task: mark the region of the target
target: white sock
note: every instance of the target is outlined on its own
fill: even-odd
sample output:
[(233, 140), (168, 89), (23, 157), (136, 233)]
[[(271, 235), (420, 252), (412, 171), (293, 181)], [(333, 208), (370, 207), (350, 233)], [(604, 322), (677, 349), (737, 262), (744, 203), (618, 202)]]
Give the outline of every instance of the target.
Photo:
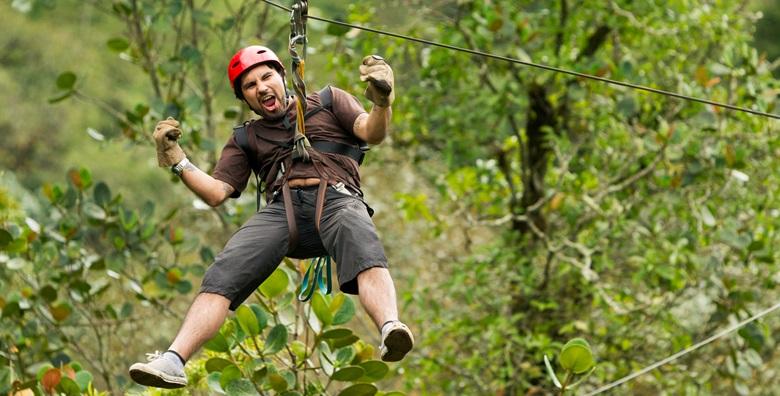
[(177, 367), (183, 371), (184, 368), (184, 364), (179, 356), (169, 351), (167, 351), (163, 353), (163, 357), (174, 363)]

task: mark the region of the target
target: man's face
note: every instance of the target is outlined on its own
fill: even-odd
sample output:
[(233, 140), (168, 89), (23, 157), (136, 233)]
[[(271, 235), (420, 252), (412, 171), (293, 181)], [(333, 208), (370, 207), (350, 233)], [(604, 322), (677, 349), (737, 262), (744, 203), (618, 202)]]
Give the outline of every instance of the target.
[(262, 64), (251, 69), (243, 77), (241, 81), (241, 91), (246, 101), (252, 110), (266, 119), (272, 120), (282, 118), (286, 112), (285, 89), (283, 80), (280, 74), (273, 68), (266, 64)]

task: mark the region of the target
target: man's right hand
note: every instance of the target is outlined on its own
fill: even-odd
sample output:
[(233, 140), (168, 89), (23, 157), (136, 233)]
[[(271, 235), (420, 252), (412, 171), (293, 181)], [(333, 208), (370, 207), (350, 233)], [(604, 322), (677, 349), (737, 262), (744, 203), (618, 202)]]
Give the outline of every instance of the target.
[(158, 163), (160, 167), (170, 167), (177, 164), (187, 157), (177, 142), (182, 133), (179, 127), (179, 123), (173, 117), (168, 117), (167, 119), (159, 122), (156, 127), (153, 136), (156, 144)]

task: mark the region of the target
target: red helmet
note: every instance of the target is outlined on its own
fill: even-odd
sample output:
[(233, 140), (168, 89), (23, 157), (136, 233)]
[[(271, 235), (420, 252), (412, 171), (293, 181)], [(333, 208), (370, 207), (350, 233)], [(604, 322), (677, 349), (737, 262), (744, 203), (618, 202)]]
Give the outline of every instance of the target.
[(235, 86), (236, 82), (242, 74), (249, 69), (259, 64), (268, 63), (283, 74), (285, 69), (278, 57), (274, 52), (266, 47), (254, 45), (246, 47), (238, 51), (232, 58), (228, 66), (228, 75), (231, 86), (235, 92), (240, 93), (240, 89)]

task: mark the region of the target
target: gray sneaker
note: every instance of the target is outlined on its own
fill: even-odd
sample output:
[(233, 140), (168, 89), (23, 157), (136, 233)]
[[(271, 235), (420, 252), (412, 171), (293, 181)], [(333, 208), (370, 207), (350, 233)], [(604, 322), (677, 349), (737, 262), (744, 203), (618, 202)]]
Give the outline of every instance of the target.
[(187, 380), (186, 375), (181, 367), (158, 351), (152, 354), (147, 354), (148, 363), (135, 363), (129, 368), (129, 373), (132, 380), (139, 384), (152, 387), (173, 389), (171, 388), (180, 388), (187, 385)]
[(407, 353), (411, 350), (414, 344), (414, 339), (410, 330), (406, 325), (399, 321), (391, 321), (382, 326), (382, 338), (380, 346), (380, 356), (382, 361), (391, 362), (396, 362), (402, 360)]

